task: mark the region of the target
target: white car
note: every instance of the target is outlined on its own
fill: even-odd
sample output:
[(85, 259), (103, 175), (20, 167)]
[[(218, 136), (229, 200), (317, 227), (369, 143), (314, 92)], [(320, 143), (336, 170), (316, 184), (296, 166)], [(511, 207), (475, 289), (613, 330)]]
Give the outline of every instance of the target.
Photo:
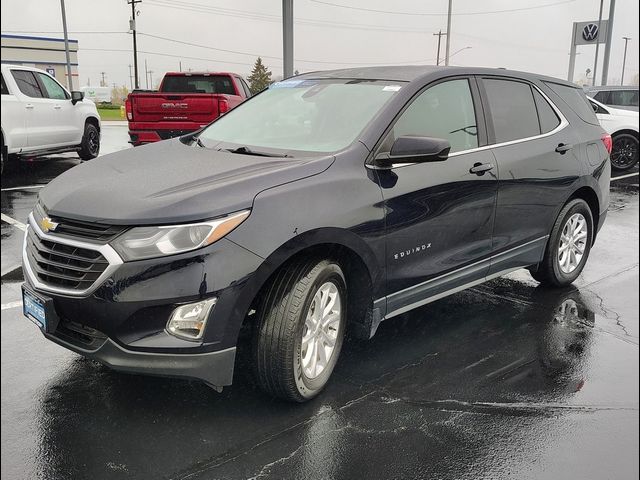
[(69, 92), (54, 78), (45, 71), (25, 66), (3, 64), (1, 68), (2, 79), (1, 88), (2, 170), (8, 157), (33, 157), (56, 153), (76, 151), (81, 159), (88, 160), (98, 156), (100, 147), (100, 119), (95, 104), (84, 97), (82, 92)]
[(638, 162), (639, 126), (639, 113), (632, 111), (619, 109), (604, 105), (590, 97), (589, 100), (603, 128), (612, 136), (613, 144), (611, 155), (610, 155), (612, 167), (620, 171), (629, 170), (635, 166)]

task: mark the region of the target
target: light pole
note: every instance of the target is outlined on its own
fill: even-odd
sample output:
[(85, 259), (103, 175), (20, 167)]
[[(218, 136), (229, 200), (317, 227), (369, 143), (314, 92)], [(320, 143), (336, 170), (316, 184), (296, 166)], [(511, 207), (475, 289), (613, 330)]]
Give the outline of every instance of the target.
[(452, 14), (452, 0), (449, 0), (448, 4), (447, 25), (446, 37), (445, 54), (445, 66), (449, 66), (450, 52), (451, 26)]
[(631, 37), (621, 37), (624, 39), (625, 43), (623, 61), (622, 71), (621, 78), (621, 85), (624, 85), (624, 76), (626, 63), (626, 59), (627, 51), (628, 41), (631, 40)]
[(66, 64), (67, 74), (68, 77), (67, 84), (70, 92), (73, 90), (73, 86), (71, 66), (67, 27), (65, 5), (64, 0), (61, 0), (61, 6), (62, 18), (64, 37)]
[(136, 15), (135, 6), (137, 3), (141, 3), (142, 0), (128, 0), (127, 3), (131, 5), (132, 13), (130, 24), (130, 29), (132, 30), (133, 40), (134, 67), (135, 89), (139, 89), (138, 63), (137, 52), (137, 45), (136, 22)]

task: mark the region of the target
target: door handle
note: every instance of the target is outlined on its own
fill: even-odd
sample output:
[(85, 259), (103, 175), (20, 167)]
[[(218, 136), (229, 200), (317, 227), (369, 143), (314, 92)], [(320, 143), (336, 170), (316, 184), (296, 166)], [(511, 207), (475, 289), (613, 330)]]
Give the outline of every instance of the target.
[(573, 144), (569, 144), (559, 143), (555, 150), (557, 153), (564, 154), (573, 148)]
[(483, 175), (488, 171), (492, 170), (494, 167), (494, 165), (490, 163), (476, 163), (469, 169), (469, 173), (475, 174), (479, 176)]
[(54, 109), (59, 110), (61, 109), (61, 106), (60, 105), (56, 105), (55, 104)]
[(27, 109), (33, 109), (34, 107), (34, 105), (32, 104), (26, 104), (25, 107)]

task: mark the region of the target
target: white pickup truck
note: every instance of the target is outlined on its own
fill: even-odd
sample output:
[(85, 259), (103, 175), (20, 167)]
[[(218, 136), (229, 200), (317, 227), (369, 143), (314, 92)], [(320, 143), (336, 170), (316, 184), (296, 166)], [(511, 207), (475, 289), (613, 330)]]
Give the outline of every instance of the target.
[(44, 71), (26, 66), (3, 64), (1, 68), (2, 79), (1, 88), (2, 171), (8, 158), (21, 157), (34, 157), (57, 153), (76, 151), (81, 159), (88, 160), (98, 156), (100, 147), (100, 120), (95, 104), (84, 97), (82, 92), (69, 92), (54, 78)]

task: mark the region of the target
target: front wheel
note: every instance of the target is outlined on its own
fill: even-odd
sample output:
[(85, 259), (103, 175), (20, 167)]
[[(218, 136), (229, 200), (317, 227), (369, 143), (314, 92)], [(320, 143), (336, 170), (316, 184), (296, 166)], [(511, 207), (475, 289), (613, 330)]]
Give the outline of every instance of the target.
[(339, 356), (344, 336), (346, 317), (346, 282), (339, 264), (329, 260), (300, 260), (283, 267), (267, 287), (258, 309), (258, 320), (254, 333), (253, 347), (254, 367), (258, 382), (263, 389), (274, 396), (291, 401), (304, 402), (316, 396), (327, 384)]
[(573, 199), (560, 212), (551, 232), (542, 262), (535, 268), (530, 269), (533, 278), (544, 285), (554, 287), (563, 287), (572, 283), (582, 271), (588, 258), (593, 240), (594, 230), (592, 213), (587, 203), (581, 199)]
[(610, 153), (611, 164), (613, 168), (619, 171), (627, 171), (634, 167), (638, 162), (639, 156), (638, 142), (638, 137), (627, 133), (614, 135), (611, 155)]
[(82, 160), (90, 160), (98, 156), (100, 149), (100, 134), (98, 128), (94, 125), (90, 123), (86, 123), (80, 150), (78, 154)]

